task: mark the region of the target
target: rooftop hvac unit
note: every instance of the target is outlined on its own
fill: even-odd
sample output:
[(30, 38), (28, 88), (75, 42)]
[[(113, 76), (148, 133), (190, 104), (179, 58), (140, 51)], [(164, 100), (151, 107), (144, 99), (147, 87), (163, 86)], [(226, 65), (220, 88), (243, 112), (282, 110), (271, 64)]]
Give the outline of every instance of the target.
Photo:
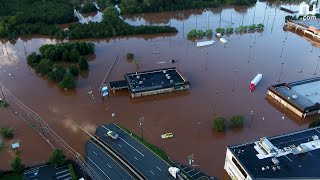
[(163, 73), (167, 73), (167, 70), (163, 70)]
[(143, 84), (143, 81), (139, 81), (139, 84)]
[(299, 97), (296, 95), (292, 95), (293, 100), (294, 99), (297, 99)]
[(170, 83), (173, 83), (173, 80), (170, 80)]
[(274, 158), (273, 156), (272, 161), (274, 165), (278, 165), (279, 164), (279, 160), (275, 157)]
[(314, 141), (319, 140), (319, 137), (317, 135), (313, 135), (315, 136), (312, 136), (312, 138)]
[(140, 76), (138, 75), (135, 77), (138, 79), (140, 79)]
[(167, 76), (167, 79), (171, 79), (171, 76)]

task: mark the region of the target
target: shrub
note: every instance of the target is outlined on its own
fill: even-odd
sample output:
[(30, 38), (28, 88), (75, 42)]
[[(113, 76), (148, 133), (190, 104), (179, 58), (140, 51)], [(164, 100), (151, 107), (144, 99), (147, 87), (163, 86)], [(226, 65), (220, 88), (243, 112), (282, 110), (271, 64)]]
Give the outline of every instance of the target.
[(24, 169), (25, 167), (22, 163), (21, 159), (17, 157), (15, 157), (12, 162), (11, 166), (13, 171), (17, 173), (21, 173)]
[(209, 28), (206, 32), (207, 37), (208, 36), (212, 36), (213, 35), (213, 31), (210, 29)]
[(318, 118), (314, 120), (309, 124), (309, 128), (311, 128), (315, 127), (320, 126), (320, 118)]
[(32, 53), (31, 54), (27, 56), (27, 64), (31, 66), (32, 67), (36, 67), (40, 61), (41, 60), (41, 56), (37, 54), (34, 52)]
[(74, 76), (78, 76), (79, 74), (79, 68), (76, 66), (78, 65), (72, 64), (69, 69), (69, 72)]
[(67, 72), (63, 78), (62, 81), (59, 82), (59, 87), (63, 89), (74, 89), (76, 86), (75, 80), (73, 75), (69, 72)]
[(87, 61), (84, 57), (80, 57), (79, 62), (79, 68), (81, 71), (84, 70), (88, 70), (89, 66), (89, 65)]
[(11, 139), (14, 137), (14, 130), (11, 128), (2, 128), (1, 127), (0, 132), (4, 138)]
[(9, 105), (7, 101), (6, 100), (2, 100), (1, 105), (2, 106), (6, 108), (10, 106)]
[(64, 154), (63, 155), (63, 151), (59, 149), (55, 149), (51, 154), (50, 159), (49, 157), (49, 161), (54, 167), (58, 168), (56, 167), (62, 166), (65, 162), (65, 158), (66, 158)]
[(216, 28), (216, 32), (219, 33), (224, 34), (225, 33), (225, 29), (223, 28)]
[(133, 60), (132, 59), (134, 58), (134, 54), (132, 53), (127, 53), (127, 59)]
[(244, 117), (243, 117), (240, 115), (236, 115), (231, 118), (232, 127), (235, 128), (242, 128), (244, 125)]
[(263, 30), (264, 29), (264, 25), (260, 23), (261, 24), (259, 24), (256, 26), (257, 30)]
[(221, 117), (217, 117), (215, 118), (214, 118), (212, 123), (213, 127), (216, 131), (221, 132), (225, 131), (226, 127), (226, 123), (225, 120), (226, 122), (225, 118)]
[(230, 27), (228, 28), (226, 28), (226, 34), (233, 34), (234, 29)]

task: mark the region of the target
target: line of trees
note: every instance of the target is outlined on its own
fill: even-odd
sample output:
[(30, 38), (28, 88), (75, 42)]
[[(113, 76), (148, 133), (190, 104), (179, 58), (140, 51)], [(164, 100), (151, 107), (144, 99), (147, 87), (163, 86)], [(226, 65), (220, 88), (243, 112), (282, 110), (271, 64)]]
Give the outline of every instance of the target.
[[(79, 75), (80, 71), (88, 70), (89, 66), (87, 61), (84, 56), (90, 54), (94, 54), (95, 49), (95, 45), (90, 42), (67, 42), (54, 45), (49, 44), (41, 46), (39, 49), (40, 55), (34, 52), (27, 56), (27, 62), (31, 67), (35, 69), (36, 73), (46, 76), (49, 80), (53, 81), (58, 82), (58, 86), (63, 89), (73, 89), (76, 87), (75, 78)], [(66, 62), (71, 63), (68, 70), (58, 62)]]
[(211, 37), (213, 35), (213, 31), (211, 29), (205, 30), (207, 31), (193, 29), (192, 30), (188, 32), (187, 36), (189, 39), (192, 38), (201, 38), (205, 36), (207, 37)]
[(244, 26), (242, 25), (234, 29), (232, 27), (224, 28), (216, 28), (216, 32), (218, 33), (225, 34), (229, 35), (234, 33), (234, 32), (238, 34), (249, 33), (258, 32), (262, 32), (264, 29), (264, 25), (260, 23), (261, 24), (253, 24), (248, 26)]
[[(224, 5), (237, 5), (241, 6), (246, 5), (251, 5), (255, 4), (258, 0), (173, 0), (121, 0), (119, 6), (123, 14), (132, 14), (136, 13), (153, 12), (158, 12), (175, 10), (192, 9), (199, 8), (218, 7)], [(117, 3), (116, 1), (115, 4)]]
[[(144, 25), (138, 26), (132, 26), (122, 20), (118, 11), (113, 6), (107, 7), (107, 2), (99, 0), (97, 3), (105, 8), (103, 19), (101, 23), (92, 22), (88, 24), (82, 24), (78, 22), (71, 24), (69, 28), (64, 30), (58, 27), (59, 24), (74, 22), (78, 20), (74, 15), (73, 9), (73, 5), (70, 1), (58, 0), (47, 1), (33, 0), (29, 2), (31, 0), (4, 0), (0, 4), (0, 38), (8, 37), (10, 40), (15, 39), (20, 35), (26, 35), (39, 34), (61, 39), (64, 38), (76, 39), (87, 38), (100, 38), (124, 35), (143, 34), (174, 33), (178, 32), (176, 28), (168, 26), (148, 26)], [(93, 11), (93, 8), (97, 9), (94, 4), (90, 1), (83, 6), (80, 6), (82, 11), (89, 12)], [(111, 5), (110, 1), (108, 4)]]
[(230, 123), (226, 122), (228, 121), (223, 117), (219, 117), (221, 116), (215, 117), (212, 121), (212, 128), (218, 132), (224, 132), (226, 129), (228, 125), (228, 123), (231, 128), (242, 128), (244, 126), (245, 118), (243, 116), (239, 115), (235, 115), (230, 119)]

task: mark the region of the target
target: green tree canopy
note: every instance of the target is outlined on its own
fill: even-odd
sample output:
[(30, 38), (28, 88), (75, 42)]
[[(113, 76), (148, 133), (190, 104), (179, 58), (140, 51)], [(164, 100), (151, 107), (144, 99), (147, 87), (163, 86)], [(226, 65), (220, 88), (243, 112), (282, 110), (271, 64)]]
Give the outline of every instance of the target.
[(74, 76), (78, 76), (79, 74), (79, 69), (77, 65), (73, 64), (72, 64), (69, 69), (69, 72)]
[(62, 81), (59, 82), (59, 87), (63, 89), (69, 89), (67, 90), (74, 89), (76, 86), (76, 84), (74, 76), (69, 72), (66, 72), (62, 80)]
[(65, 75), (66, 71), (62, 65), (58, 64), (54, 64), (52, 68), (52, 72), (51, 70), (48, 74), (48, 78), (53, 81), (60, 82), (63, 78)]
[(49, 159), (49, 161), (53, 166), (57, 168), (58, 167), (62, 166), (65, 162), (65, 158), (66, 158), (62, 150), (58, 149), (55, 149), (52, 153)]
[(221, 117), (215, 117), (212, 122), (213, 127), (216, 131), (221, 132), (225, 131), (226, 127), (226, 122), (225, 118)]
[(3, 137), (8, 139), (12, 139), (14, 136), (14, 130), (11, 128), (0, 128), (0, 132)]
[(25, 167), (23, 163), (22, 165), (22, 162), (20, 158), (16, 157), (15, 157), (12, 162), (11, 165), (13, 171), (17, 173), (21, 173), (24, 169)]
[(312, 121), (309, 125), (309, 128), (317, 127), (320, 126), (320, 118), (316, 118), (316, 119)]
[(245, 120), (243, 116), (239, 115), (236, 115), (231, 118), (232, 127), (235, 128), (242, 128), (244, 126), (244, 122)]
[(37, 73), (39, 73), (43, 75), (47, 75), (52, 69), (53, 65), (52, 61), (48, 59), (42, 59), (38, 65), (37, 65), (35, 69)]
[(84, 57), (80, 57), (79, 62), (79, 69), (82, 70), (88, 70), (89, 69), (89, 65), (87, 61)]

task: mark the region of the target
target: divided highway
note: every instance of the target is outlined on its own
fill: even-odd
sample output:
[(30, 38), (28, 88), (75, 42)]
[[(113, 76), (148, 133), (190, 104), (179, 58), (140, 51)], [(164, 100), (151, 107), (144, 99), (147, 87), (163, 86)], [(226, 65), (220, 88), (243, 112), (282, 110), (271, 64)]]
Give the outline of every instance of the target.
[[(96, 136), (113, 150), (119, 154), (123, 158), (128, 162), (137, 170), (144, 175), (146, 179), (174, 179), (168, 172), (169, 165), (164, 161), (139, 142), (122, 130), (117, 127), (116, 125), (112, 124), (102, 125), (97, 128), (96, 132)], [(110, 130), (115, 132), (119, 135), (119, 139), (113, 140), (105, 134)], [(97, 159), (92, 161), (102, 164), (101, 166), (97, 165), (104, 171), (102, 168), (108, 169), (108, 165), (102, 161), (100, 157), (100, 160)], [(93, 150), (92, 145), (88, 143), (88, 145)], [(127, 179), (132, 179), (132, 177), (127, 178), (121, 177)], [(94, 157), (92, 153), (91, 156), (87, 155), (90, 157)], [(88, 163), (90, 163), (90, 159), (88, 159)], [(114, 172), (113, 174), (115, 175), (118, 173)], [(97, 149), (95, 146), (96, 153)], [(109, 177), (113, 180), (114, 178)], [(87, 147), (87, 151), (89, 148)], [(106, 173), (108, 176), (110, 175)]]

